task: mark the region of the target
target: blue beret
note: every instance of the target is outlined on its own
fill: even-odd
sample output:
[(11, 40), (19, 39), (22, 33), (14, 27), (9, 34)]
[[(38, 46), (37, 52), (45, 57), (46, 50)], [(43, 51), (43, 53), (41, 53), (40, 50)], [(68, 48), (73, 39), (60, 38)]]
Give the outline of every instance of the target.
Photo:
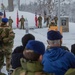
[(0, 16), (4, 15), (2, 14), (4, 13), (0, 12)]
[(26, 46), (26, 49), (28, 49), (32, 50), (36, 53), (41, 54), (39, 55), (43, 55), (45, 51), (45, 46), (42, 42), (33, 40), (32, 40), (28, 41), (28, 42)]
[(59, 31), (57, 31), (51, 30), (47, 32), (47, 39), (50, 40), (58, 40), (62, 38), (63, 37)]
[(8, 19), (6, 18), (2, 18), (2, 22), (7, 23), (8, 21)]

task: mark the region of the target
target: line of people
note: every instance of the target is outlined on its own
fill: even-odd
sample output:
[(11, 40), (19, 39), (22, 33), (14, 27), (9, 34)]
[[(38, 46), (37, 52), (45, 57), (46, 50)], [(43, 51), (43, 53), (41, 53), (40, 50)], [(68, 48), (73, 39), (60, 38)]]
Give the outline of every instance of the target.
[[(25, 19), (23, 16), (24, 15), (22, 15), (19, 21), (21, 24), (20, 25), (20, 29), (25, 29), (24, 25)], [(13, 18), (12, 20), (11, 16), (9, 16), (8, 20), (8, 24), (12, 29)], [(0, 24), (1, 24), (3, 16), (3, 14), (4, 13), (0, 12)]]
[(47, 34), (47, 40), (48, 46), (45, 50), (45, 46), (43, 42), (36, 40), (35, 41), (35, 36), (31, 34), (27, 34), (23, 36), (22, 41), (22, 46), (19, 46), (15, 48), (12, 54), (11, 63), (11, 65), (13, 69), (13, 71), (11, 75), (73, 75), (75, 74), (75, 70), (73, 73), (72, 71), (74, 70), (75, 66), (75, 55), (69, 51), (69, 50), (66, 46), (62, 46), (62, 39), (63, 37), (59, 31), (58, 31), (50, 30), (52, 31), (48, 31)]
[[(52, 20), (50, 24), (50, 21), (51, 17), (50, 16), (46, 16), (45, 18), (45, 22), (44, 23), (46, 22), (46, 27), (49, 27), (53, 25), (53, 26), (56, 25), (57, 25), (57, 21), (58, 19), (56, 15), (53, 20)], [(42, 28), (42, 22), (43, 18), (42, 18), (41, 14), (39, 14), (38, 18), (36, 13), (35, 15), (35, 24), (37, 28)], [(19, 27), (21, 29), (25, 29), (26, 27), (25, 28), (26, 23), (25, 25), (26, 20), (23, 15), (22, 15), (18, 22), (20, 22)], [(12, 29), (13, 25), (12, 27), (13, 22), (13, 18), (12, 20), (11, 16), (9, 16), (8, 24)], [(0, 14), (0, 24), (3, 16), (3, 13), (1, 11)]]

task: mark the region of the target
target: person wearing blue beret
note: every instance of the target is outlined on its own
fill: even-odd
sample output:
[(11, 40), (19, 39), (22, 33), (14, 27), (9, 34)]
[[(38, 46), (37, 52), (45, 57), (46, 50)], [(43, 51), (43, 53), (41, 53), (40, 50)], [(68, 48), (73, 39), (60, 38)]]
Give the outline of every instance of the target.
[(70, 52), (66, 50), (63, 48), (61, 48), (61, 40), (63, 37), (59, 31), (58, 31), (50, 30), (52, 31), (48, 31), (47, 34), (47, 41), (50, 47), (50, 48), (47, 49), (43, 56), (42, 65), (43, 63), (43, 71), (47, 72), (48, 73), (55, 73), (55, 75), (64, 75), (69, 68), (75, 68), (75, 55), (74, 55)]
[[(8, 24), (7, 26), (8, 20), (8, 18), (2, 18), (2, 22), (0, 28), (0, 67), (1, 65), (0, 70), (1, 70), (3, 66), (4, 60), (4, 56), (6, 59), (6, 69), (9, 75), (9, 73), (11, 65), (11, 61), (10, 63), (11, 59), (11, 57), (13, 45), (14, 40), (15, 36), (15, 34), (12, 29)], [(1, 74), (0, 73), (0, 75), (1, 75)]]
[(25, 47), (24, 51), (23, 52), (24, 58), (22, 58), (20, 59), (21, 65), (22, 66), (17, 68), (13, 71), (12, 75), (53, 75), (55, 74), (50, 74), (52, 73), (48, 74), (43, 71), (43, 65), (41, 63), (43, 54), (45, 53), (45, 44), (44, 46), (43, 42), (35, 40), (29, 40)]

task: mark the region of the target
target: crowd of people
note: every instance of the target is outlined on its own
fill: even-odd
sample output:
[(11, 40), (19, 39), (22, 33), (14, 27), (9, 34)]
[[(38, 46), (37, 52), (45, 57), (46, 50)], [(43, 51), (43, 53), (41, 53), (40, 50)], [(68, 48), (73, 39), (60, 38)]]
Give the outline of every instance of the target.
[[(5, 73), (2, 73), (1, 70), (3, 68), (4, 62), (4, 58), (6, 58), (6, 69), (8, 73), (8, 75), (75, 75), (75, 55), (74, 55), (75, 53), (74, 48), (75, 50), (75, 45), (74, 43), (71, 47), (71, 53), (70, 51), (66, 46), (62, 46), (62, 40), (63, 36), (62, 35), (59, 31), (51, 30), (47, 32), (47, 41), (48, 45), (45, 49), (45, 47), (44, 43), (36, 39), (34, 35), (29, 33), (24, 35), (21, 40), (22, 41), (22, 45), (16, 47), (12, 53), (12, 50), (15, 36), (15, 32), (14, 34), (12, 27), (12, 24), (8, 24), (9, 19), (10, 19), (11, 21), (13, 24), (13, 19), (12, 21), (10, 16), (9, 18), (8, 20), (7, 18), (3, 18), (1, 17), (4, 14), (0, 13), (1, 16), (0, 15), (0, 71), (0, 75), (5, 75)], [(43, 27), (42, 26), (41, 23), (40, 21), (39, 28)], [(38, 20), (42, 19), (40, 14)], [(22, 14), (22, 20), (25, 21), (25, 20)], [(21, 28), (23, 27), (24, 29), (23, 22)], [(21, 19), (20, 20), (21, 22)]]
[[(49, 15), (44, 15), (44, 23), (46, 23), (46, 27), (49, 27), (50, 29), (50, 26), (57, 26), (57, 23), (58, 19), (57, 15), (53, 17), (52, 17)], [(35, 24), (37, 28), (42, 28), (42, 19), (43, 21), (41, 14), (39, 14), (38, 18), (36, 12), (35, 14)]]
[[(35, 36), (31, 34), (30, 33), (23, 36), (22, 39), (22, 46), (19, 46), (15, 48), (12, 54), (11, 60), (11, 64), (13, 69), (13, 71), (11, 75), (74, 75), (75, 73), (74, 69), (75, 67), (75, 55), (72, 53), (70, 51), (66, 46), (62, 46), (62, 39), (63, 37), (59, 31), (58, 31), (50, 30), (52, 31), (48, 31), (47, 34), (47, 40), (48, 46), (46, 49), (44, 43), (35, 39)], [(14, 58), (15, 57), (17, 58)]]
[[(50, 26), (57, 26), (57, 23), (58, 19), (57, 15), (53, 17), (49, 16), (51, 15), (45, 15), (43, 18), (41, 14), (37, 15), (37, 13), (35, 13), (35, 18), (34, 19), (36, 28), (42, 28), (43, 26), (42, 22), (43, 24), (43, 19), (44, 17), (44, 22), (47, 28), (48, 26), (50, 29)], [(27, 19), (26, 19), (22, 14), (20, 19), (18, 19), (17, 23), (18, 21), (19, 25), (18, 28), (22, 29), (26, 29), (26, 24), (25, 23)], [(13, 26), (12, 25), (14, 21), (13, 20), (11, 16), (9, 16), (8, 21), (8, 26), (9, 24), (12, 29)], [(1, 24), (1, 20), (3, 16), (2, 17), (3, 13), (1, 12), (0, 12), (0, 22)]]

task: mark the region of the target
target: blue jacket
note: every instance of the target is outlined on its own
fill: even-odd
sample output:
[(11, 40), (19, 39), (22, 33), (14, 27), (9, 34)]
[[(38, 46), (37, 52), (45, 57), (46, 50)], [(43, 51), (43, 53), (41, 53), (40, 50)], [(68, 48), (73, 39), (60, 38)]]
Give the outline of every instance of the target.
[(62, 49), (62, 48), (57, 47), (53, 47), (53, 48), (46, 50), (45, 55), (44, 53), (42, 63), (44, 67), (43, 70), (46, 72), (51, 73), (55, 73), (55, 75), (64, 75), (66, 71), (70, 68), (75, 68), (75, 56), (71, 53), (67, 51)]

